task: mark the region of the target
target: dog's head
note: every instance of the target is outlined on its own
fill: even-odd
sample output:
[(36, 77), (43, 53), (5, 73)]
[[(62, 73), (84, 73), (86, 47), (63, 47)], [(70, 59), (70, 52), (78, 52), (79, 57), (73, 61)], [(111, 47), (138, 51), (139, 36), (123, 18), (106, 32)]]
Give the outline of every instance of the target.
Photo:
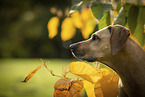
[(117, 52), (121, 51), (125, 44), (130, 34), (128, 29), (120, 25), (116, 25), (114, 26), (109, 26), (98, 31), (92, 34), (91, 38), (87, 40), (81, 42), (75, 43), (71, 45), (70, 46), (72, 53), (74, 56), (80, 59), (90, 61), (96, 61), (104, 59), (117, 54)]

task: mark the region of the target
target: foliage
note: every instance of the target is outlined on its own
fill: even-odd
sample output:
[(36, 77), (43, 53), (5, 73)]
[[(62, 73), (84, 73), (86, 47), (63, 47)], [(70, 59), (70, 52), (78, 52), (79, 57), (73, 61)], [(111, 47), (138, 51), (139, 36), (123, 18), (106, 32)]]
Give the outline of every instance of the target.
[(117, 74), (114, 72), (110, 72), (108, 69), (104, 68), (97, 68), (97, 69), (93, 67), (86, 63), (82, 62), (78, 62), (80, 61), (76, 62), (73, 62), (69, 64), (69, 68), (70, 72), (83, 78), (84, 79), (83, 83), (84, 81), (84, 87), (87, 93), (88, 97), (117, 97), (118, 91), (118, 82), (119, 78)]
[[(61, 27), (61, 39), (64, 41), (70, 40), (74, 35), (76, 31), (76, 28), (80, 29), (84, 38), (86, 39), (90, 37), (89, 36), (93, 31), (96, 25), (96, 21), (92, 14), (91, 9), (84, 8), (86, 9), (82, 9), (81, 12), (77, 11), (72, 12), (70, 15), (70, 17), (66, 17), (63, 21)], [(51, 39), (56, 36), (58, 31), (57, 32), (58, 26), (58, 22), (59, 22), (57, 17), (53, 17), (49, 20), (48, 25), (49, 38)], [(56, 26), (55, 24), (56, 22)]]
[[(28, 74), (28, 75), (23, 82), (27, 82), (40, 68), (42, 65), (46, 67), (46, 68), (53, 76), (60, 77), (60, 79), (55, 83), (54, 88), (55, 89), (54, 93), (54, 97), (74, 97), (76, 95), (80, 95), (79, 92), (84, 88), (86, 90), (88, 97), (93, 97), (97, 96), (102, 97), (116, 97), (118, 93), (118, 82), (119, 78), (117, 74), (114, 72), (112, 72), (105, 68), (95, 68), (84, 62), (78, 62), (80, 61), (70, 63), (69, 66), (69, 70), (70, 71), (64, 73), (63, 76), (59, 76), (54, 74), (51, 70), (49, 70), (46, 64), (46, 62), (43, 62), (42, 59), (40, 60), (44, 63), (41, 65), (40, 65), (34, 70)], [(77, 78), (76, 80), (71, 78), (67, 78), (66, 75), (69, 72), (70, 72), (82, 78), (83, 78), (83, 82)]]
[(103, 3), (96, 1), (97, 2), (93, 2), (91, 8), (95, 17), (99, 20), (103, 17), (103, 14), (111, 10), (112, 9), (112, 5), (111, 4)]
[(36, 69), (30, 72), (23, 82), (27, 82), (37, 71), (42, 67), (40, 66), (39, 65)]
[[(84, 38), (85, 39), (89, 38), (89, 35), (93, 33), (95, 26), (98, 26), (99, 29), (101, 29), (111, 24), (113, 25), (118, 24), (128, 27), (130, 30), (133, 38), (143, 47), (145, 44), (145, 29), (144, 31), (145, 25), (144, 27), (145, 23), (145, 2), (141, 0), (141, 1), (124, 0), (124, 1), (119, 2), (113, 1), (115, 2), (107, 1), (109, 2), (101, 0), (100, 1), (94, 0), (80, 0), (80, 2), (78, 2), (78, 4), (73, 5), (72, 9), (73, 10), (69, 11), (73, 13), (69, 14), (70, 18), (71, 18), (73, 23), (71, 24), (70, 22), (65, 28), (64, 26), (61, 28), (67, 32), (62, 36), (61, 34), (61, 37), (63, 41), (70, 40), (74, 35), (75, 30), (72, 30), (71, 26), (69, 29), (69, 25), (70, 27), (71, 25), (77, 28), (81, 29), (81, 32)], [(68, 38), (67, 40), (64, 36), (66, 35)], [(49, 35), (53, 33), (49, 31)], [(95, 15), (96, 19), (94, 17)], [(73, 34), (70, 33), (74, 32), (73, 33)], [(62, 21), (65, 22), (67, 21)], [(80, 14), (79, 12), (80, 10)], [(93, 16), (92, 14), (93, 12)], [(88, 6), (90, 7), (87, 7)], [(97, 24), (99, 25), (96, 25)]]
[[(107, 1), (109, 2), (105, 2), (102, 0), (99, 1), (95, 0), (81, 0), (80, 3), (73, 6), (71, 12), (68, 17), (65, 18), (61, 26), (62, 30), (62, 32), (65, 31), (65, 35), (63, 32), (63, 36), (61, 35), (62, 40), (65, 41), (69, 40), (74, 36), (75, 32), (75, 28), (77, 28), (81, 30), (82, 35), (85, 39), (89, 38), (89, 35), (94, 32), (93, 31), (95, 28), (95, 26), (98, 26), (98, 29), (101, 29), (111, 24), (114, 25), (119, 24), (125, 26), (129, 28), (131, 33), (131, 37), (135, 40), (143, 47), (145, 47), (145, 6), (145, 2), (144, 1), (134, 2), (131, 0), (126, 0), (119, 2), (113, 2)], [(89, 97), (96, 97), (94, 96), (101, 97), (116, 97), (118, 93), (118, 81), (119, 77), (114, 72), (110, 72), (108, 69), (100, 68), (102, 69), (97, 69), (84, 62), (73, 62), (69, 64), (69, 68), (70, 72), (84, 79), (83, 84), (84, 82), (84, 87)], [(63, 25), (67, 20), (68, 24), (64, 25)], [(50, 31), (49, 34), (51, 33), (52, 34)], [(85, 17), (87, 18), (82, 18)]]
[(63, 79), (60, 79), (55, 83), (54, 88), (55, 88), (54, 97), (72, 97), (76, 95), (77, 95), (77, 93), (81, 91), (83, 88), (83, 84), (80, 80), (76, 80), (65, 78), (61, 78)]

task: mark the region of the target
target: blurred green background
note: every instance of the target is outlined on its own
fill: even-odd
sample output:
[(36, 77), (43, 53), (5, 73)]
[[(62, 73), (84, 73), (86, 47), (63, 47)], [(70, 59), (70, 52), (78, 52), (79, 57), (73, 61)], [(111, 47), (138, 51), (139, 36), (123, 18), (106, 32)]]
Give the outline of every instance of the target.
[[(43, 65), (38, 72), (26, 83), (22, 82), (28, 74), (31, 71), (35, 69), (36, 69), (36, 67), (42, 64), (40, 60), (38, 59), (32, 59), (28, 58), (30, 59), (0, 59), (0, 97), (53, 97), (54, 87), (55, 82), (59, 79), (61, 78), (53, 76), (47, 71), (47, 70)], [(49, 64), (47, 65), (50, 70), (53, 70), (53, 73), (61, 76), (64, 71), (64, 70), (68, 70), (68, 64), (75, 60), (51, 59), (43, 59)], [(74, 75), (73, 75), (69, 73), (67, 76), (71, 76), (71, 78), (75, 78)]]
[[(52, 16), (56, 16), (57, 15), (50, 13), (50, 8), (53, 6), (57, 7), (57, 9), (62, 11), (63, 13), (68, 7), (70, 10), (71, 4), (71, 0), (20, 0), (22, 1), (16, 0), (1, 0), (0, 3), (0, 58), (20, 58), (18, 57), (25, 58), (37, 58), (41, 57), (52, 58), (71, 58), (72, 56), (69, 49), (69, 45), (75, 41), (76, 42), (78, 38), (74, 39), (64, 42), (63, 43), (60, 37), (60, 33), (53, 39), (51, 41), (48, 37), (47, 23)], [(60, 18), (60, 25), (64, 19), (67, 16), (63, 15)], [(83, 37), (81, 36), (77, 36), (80, 37), (79, 40)], [(61, 26), (60, 28), (59, 26), (59, 30), (58, 34), (60, 31)]]
[[(55, 74), (60, 75), (62, 75), (63, 71), (68, 69), (68, 64), (74, 60), (70, 60), (70, 58), (73, 58), (69, 49), (69, 45), (74, 42), (81, 40), (82, 38), (81, 34), (77, 37), (65, 42), (62, 42), (59, 33), (54, 39), (50, 40), (48, 36), (47, 24), (50, 18), (55, 15), (50, 13), (50, 9), (53, 5), (54, 6), (63, 11), (67, 8), (70, 8), (71, 4), (71, 0), (0, 0), (0, 97), (53, 97), (53, 93), (54, 89), (53, 87), (54, 83), (60, 78), (54, 77), (48, 72), (46, 68), (42, 67), (27, 83), (23, 83), (20, 81), (23, 81), (30, 71), (34, 70), (37, 66), (42, 64), (39, 58), (43, 58), (41, 59), (47, 58), (46, 61), (49, 61), (48, 68), (53, 70)], [(62, 16), (60, 21), (64, 19), (65, 17), (66, 16)]]

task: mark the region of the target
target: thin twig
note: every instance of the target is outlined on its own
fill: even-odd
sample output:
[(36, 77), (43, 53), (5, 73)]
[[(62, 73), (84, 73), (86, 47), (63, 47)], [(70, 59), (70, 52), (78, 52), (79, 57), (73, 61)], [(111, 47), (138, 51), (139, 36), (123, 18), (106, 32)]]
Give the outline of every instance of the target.
[(58, 77), (62, 77), (63, 76), (55, 75), (51, 69), (50, 71), (48, 67), (47, 66), (46, 62), (44, 62), (40, 57), (40, 59), (43, 64), (41, 65), (45, 66), (45, 67), (48, 71), (48, 73), (49, 71), (51, 75), (54, 76)]

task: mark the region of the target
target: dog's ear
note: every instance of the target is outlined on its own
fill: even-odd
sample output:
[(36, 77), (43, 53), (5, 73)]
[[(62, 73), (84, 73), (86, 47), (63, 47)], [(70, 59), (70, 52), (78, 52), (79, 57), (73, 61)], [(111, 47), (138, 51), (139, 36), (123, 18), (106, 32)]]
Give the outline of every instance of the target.
[(108, 29), (110, 30), (111, 34), (110, 42), (111, 44), (112, 55), (114, 55), (123, 48), (130, 34), (129, 29), (127, 29), (127, 28), (120, 25), (116, 25), (114, 26), (109, 26)]

